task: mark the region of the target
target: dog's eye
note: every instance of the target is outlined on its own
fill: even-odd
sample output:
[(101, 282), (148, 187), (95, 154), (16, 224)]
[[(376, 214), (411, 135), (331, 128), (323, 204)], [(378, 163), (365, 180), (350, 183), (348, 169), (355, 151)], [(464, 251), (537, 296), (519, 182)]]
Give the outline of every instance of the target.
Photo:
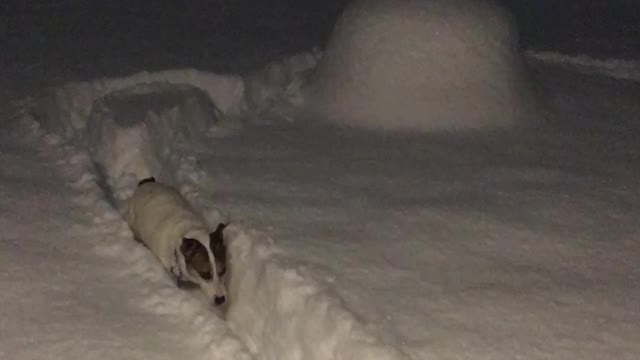
[(218, 272), (218, 276), (220, 277), (224, 276), (224, 275), (226, 272), (226, 267), (224, 267)]
[(200, 277), (205, 280), (210, 280), (212, 279), (212, 275), (211, 271), (207, 271), (203, 272), (199, 272)]

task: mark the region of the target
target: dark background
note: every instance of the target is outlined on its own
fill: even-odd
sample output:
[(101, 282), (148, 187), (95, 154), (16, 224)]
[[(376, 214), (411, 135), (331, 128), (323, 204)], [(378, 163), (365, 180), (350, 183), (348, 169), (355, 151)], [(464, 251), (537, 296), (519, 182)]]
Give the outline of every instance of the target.
[[(137, 70), (187, 66), (220, 71), (245, 72), (282, 55), (324, 44), (334, 23), (348, 0), (311, 1), (307, 0), (245, 0), (139, 1), (121, 2), (115, 1), (9, 0), (0, 4), (2, 33), (0, 58), (4, 66), (20, 66), (47, 67), (51, 71), (59, 70), (81, 76), (87, 72), (107, 74)], [(640, 58), (640, 1), (632, 0), (593, 1), (531, 0), (501, 0), (516, 16), (523, 48), (556, 51), (571, 54), (587, 54), (596, 58)]]

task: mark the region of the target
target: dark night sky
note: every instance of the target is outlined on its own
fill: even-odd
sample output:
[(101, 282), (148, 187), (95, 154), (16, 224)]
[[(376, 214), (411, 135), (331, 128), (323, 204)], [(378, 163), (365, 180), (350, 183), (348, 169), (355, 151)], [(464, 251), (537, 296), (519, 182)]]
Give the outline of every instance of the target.
[[(116, 60), (130, 66), (151, 69), (155, 66), (232, 67), (224, 70), (241, 70), (255, 65), (256, 59), (268, 60), (274, 57), (322, 43), (347, 0), (306, 1), (302, 0), (217, 0), (181, 2), (155, 1), (151, 7), (147, 1), (132, 2), (61, 0), (9, 0), (1, 4), (4, 41), (3, 61), (16, 62), (33, 62), (35, 58), (46, 58), (53, 64), (61, 54), (66, 54), (64, 67), (90, 61), (94, 66)], [(521, 35), (522, 47), (576, 53), (585, 53), (597, 57), (628, 57), (640, 58), (640, 1), (634, 0), (587, 1), (529, 0), (501, 0), (515, 14)], [(164, 61), (150, 61), (150, 57)], [(229, 58), (238, 60), (230, 63)], [(225, 4), (221, 11), (219, 4)]]

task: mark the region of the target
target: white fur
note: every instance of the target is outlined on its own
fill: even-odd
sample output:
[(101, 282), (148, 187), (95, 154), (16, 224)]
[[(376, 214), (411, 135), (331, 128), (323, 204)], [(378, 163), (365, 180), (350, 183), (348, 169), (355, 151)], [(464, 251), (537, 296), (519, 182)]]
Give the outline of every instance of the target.
[[(217, 297), (226, 296), (226, 290), (218, 276), (214, 256), (209, 245), (209, 233), (207, 225), (178, 191), (166, 185), (156, 182), (149, 182), (138, 187), (130, 201), (126, 215), (126, 219), (133, 232), (135, 237), (148, 246), (167, 270), (177, 277), (197, 283), (211, 300)], [(208, 281), (193, 276), (187, 271), (184, 257), (180, 250), (180, 246), (183, 238), (193, 238), (200, 242), (207, 250), (212, 268), (212, 279)]]

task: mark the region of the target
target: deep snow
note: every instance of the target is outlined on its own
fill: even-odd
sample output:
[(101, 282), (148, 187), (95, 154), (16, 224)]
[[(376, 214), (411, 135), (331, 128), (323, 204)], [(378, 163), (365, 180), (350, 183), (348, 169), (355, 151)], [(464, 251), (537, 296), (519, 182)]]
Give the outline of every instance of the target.
[[(69, 83), (54, 91), (55, 101), (51, 100), (50, 92), (35, 100), (22, 119), (23, 126), (39, 129), (39, 120), (51, 130), (43, 135), (52, 145), (63, 146), (75, 167), (69, 170), (81, 178), (77, 185), (81, 204), (91, 207), (99, 205), (104, 217), (113, 222), (110, 227), (124, 226), (117, 214), (123, 212), (137, 179), (152, 175), (177, 187), (201, 211), (211, 226), (223, 220), (241, 221), (227, 211), (227, 219), (222, 219), (223, 213), (207, 192), (216, 187), (209, 176), (200, 169), (198, 153), (204, 150), (207, 143), (226, 133), (233, 134), (235, 126), (217, 118), (215, 110), (196, 121), (181, 121), (192, 117), (198, 101), (193, 99), (194, 93), (188, 85), (169, 85), (174, 78), (189, 79), (180, 72), (165, 72), (168, 83), (153, 82), (143, 86), (130, 86), (140, 75), (125, 79), (104, 79), (99, 81)], [(296, 359), (357, 358), (386, 359), (403, 357), (398, 350), (388, 346), (362, 328), (352, 314), (332, 298), (302, 268), (287, 266), (287, 258), (280, 255), (264, 235), (251, 235), (238, 226), (231, 225), (228, 236), (230, 260), (228, 288), (230, 308), (216, 320), (200, 315), (197, 321), (210, 321), (225, 337), (214, 340), (201, 356), (226, 357), (248, 356), (239, 346), (230, 348), (236, 352), (216, 351), (216, 347), (229, 348), (224, 342), (242, 340), (241, 344), (260, 358)], [(136, 257), (132, 258), (129, 249), (103, 242), (97, 246), (97, 253), (123, 258), (133, 264), (140, 260)], [(221, 94), (228, 83), (224, 77), (209, 75), (205, 85), (210, 94)], [(164, 311), (175, 306), (169, 301), (156, 304), (154, 299), (150, 304), (153, 310)], [(141, 246), (131, 242), (131, 233), (126, 231), (119, 238), (135, 248)], [(158, 103), (163, 100), (175, 106), (165, 111)], [(148, 266), (138, 265), (140, 272), (149, 271)], [(222, 318), (228, 319), (228, 325), (219, 325)], [(149, 78), (156, 79), (162, 74), (151, 74)], [(56, 123), (57, 119), (74, 119)], [(180, 306), (173, 311), (185, 311)], [(53, 118), (44, 118), (51, 113)], [(203, 134), (204, 138), (192, 135)], [(203, 297), (196, 293), (195, 298)]]
[[(494, 133), (420, 135), (373, 133), (309, 123), (246, 126), (226, 131), (216, 124), (207, 140), (173, 146), (170, 152), (156, 154), (181, 191), (213, 222), (230, 217), (230, 305), (226, 314), (212, 312), (198, 293), (178, 290), (148, 251), (131, 239), (131, 234), (107, 197), (83, 139), (82, 121), (45, 122), (52, 130), (43, 131), (31, 116), (89, 114), (95, 100), (138, 77), (65, 85), (56, 103), (35, 98), (20, 106), (20, 127), (2, 131), (3, 283), (0, 352), (3, 358), (132, 358), (385, 359), (404, 358), (543, 359), (636, 359), (640, 353), (639, 273), (637, 269), (640, 202), (637, 142), (640, 86), (635, 82), (568, 70), (566, 66), (532, 60), (535, 78), (548, 97), (551, 123), (537, 130)], [(209, 89), (223, 83), (206, 74), (200, 80)], [(152, 78), (189, 78), (176, 72), (151, 74)]]
[[(97, 185), (95, 173), (86, 153), (69, 144), (63, 144), (58, 136), (41, 132), (36, 125), (24, 117), (22, 130), (1, 131), (2, 206), (1, 279), (3, 288), (0, 310), (0, 359), (66, 359), (71, 358), (94, 359), (114, 358), (139, 359), (171, 359), (182, 358), (207, 359), (252, 358), (245, 346), (230, 330), (223, 320), (203, 306), (201, 301), (187, 293), (175, 291), (174, 285), (162, 271), (151, 254), (140, 246), (132, 246), (131, 233), (118, 214), (105, 199)], [(3, 121), (10, 122), (5, 112)]]
[[(31, 86), (55, 80), (31, 76), (9, 86), (1, 75), (0, 196), (2, 236), (0, 240), (0, 359), (84, 358), (171, 359), (635, 359), (640, 357), (639, 258), (640, 169), (637, 139), (640, 128), (640, 67), (636, 61), (601, 60), (550, 53), (528, 53), (529, 82), (515, 46), (515, 35), (506, 15), (489, 4), (468, 10), (467, 1), (431, 2), (428, 11), (418, 1), (391, 14), (376, 11), (379, 0), (347, 13), (322, 60), (319, 50), (284, 59), (246, 77), (182, 69), (76, 81), (35, 89)], [(147, 249), (135, 242), (121, 215), (137, 178), (153, 175), (177, 187), (212, 225), (229, 219), (229, 307), (211, 310), (199, 291), (180, 291)], [(432, 130), (494, 128), (509, 125), (530, 105), (529, 85), (541, 93), (541, 106), (529, 109), (546, 117), (536, 128), (446, 134)], [(327, 124), (318, 115), (365, 127), (419, 129), (430, 134), (371, 132)], [(404, 124), (389, 114), (404, 114)], [(442, 92), (455, 83), (458, 92)]]

